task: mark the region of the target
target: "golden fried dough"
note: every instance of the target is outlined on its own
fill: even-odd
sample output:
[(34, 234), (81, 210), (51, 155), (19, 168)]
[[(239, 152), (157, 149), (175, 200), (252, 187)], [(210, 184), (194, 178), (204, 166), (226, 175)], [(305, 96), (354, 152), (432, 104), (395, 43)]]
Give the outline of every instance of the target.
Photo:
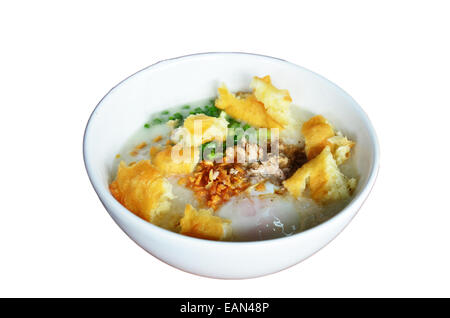
[(283, 184), (292, 196), (299, 198), (304, 192), (308, 183), (309, 185), (311, 198), (318, 202), (323, 203), (330, 201), (345, 199), (349, 198), (351, 192), (355, 185), (356, 180), (352, 179), (348, 180), (340, 171), (332, 154), (329, 146), (326, 146), (319, 155), (305, 164), (295, 172), (293, 176), (283, 182)]
[(213, 240), (222, 240), (229, 239), (232, 233), (230, 220), (224, 219), (213, 215), (213, 211), (210, 209), (201, 209), (197, 210), (188, 203), (185, 208), (185, 212), (184, 216), (180, 221), (180, 226), (181, 228), (180, 233), (186, 235), (199, 238)]
[(310, 161), (312, 159), (322, 152), (322, 151), (327, 145), (327, 140), (335, 135), (333, 128), (323, 116), (318, 115), (313, 117), (303, 124), (301, 131), (305, 138), (305, 149), (307, 157)]
[(250, 86), (253, 90), (253, 94), (259, 102), (263, 103), (268, 115), (280, 124), (284, 126), (288, 125), (290, 118), (290, 106), (292, 102), (292, 98), (291, 98), (288, 90), (284, 89), (279, 89), (272, 85), (271, 81), (270, 76), (266, 76), (261, 78), (255, 76), (251, 82)]
[(110, 190), (113, 196), (123, 205), (129, 210), (138, 216), (148, 221), (156, 224), (161, 215), (169, 211), (171, 204), (170, 200), (174, 198), (171, 185), (153, 165), (147, 160), (143, 160), (132, 165), (128, 166), (122, 161), (119, 166), (117, 176), (110, 186)]
[(338, 165), (342, 164), (344, 162), (349, 158), (351, 149), (354, 145), (354, 142), (341, 135), (336, 135), (332, 126), (321, 114), (313, 117), (303, 124), (301, 131), (305, 138), (305, 149), (308, 160), (312, 159), (319, 155), (326, 146), (329, 146), (332, 153), (335, 158)]
[(174, 146), (167, 145), (164, 149), (152, 156), (152, 162), (155, 167), (162, 173), (167, 176), (174, 175), (188, 174), (192, 172), (197, 164), (199, 160), (199, 156), (200, 152), (198, 147), (183, 146), (182, 144), (178, 144)]
[[(185, 128), (190, 135), (191, 139), (187, 144), (194, 146), (198, 146), (209, 141), (214, 140), (223, 140), (226, 138), (227, 128), (228, 123), (225, 119), (221, 118), (212, 117), (202, 114), (195, 115), (191, 115), (185, 119), (183, 127)], [(195, 131), (196, 127), (199, 127), (197, 132)], [(201, 129), (199, 128), (201, 123)]]
[(235, 95), (229, 92), (225, 85), (218, 88), (219, 97), (215, 100), (215, 106), (220, 109), (224, 110), (228, 115), (238, 120), (244, 121), (253, 126), (259, 128), (283, 128), (283, 126), (270, 116), (264, 106), (264, 104), (257, 100), (253, 94), (242, 94), (241, 98), (236, 97)]
[(350, 153), (351, 149), (355, 144), (354, 142), (341, 135), (337, 135), (328, 139), (328, 144), (330, 147), (331, 152), (332, 152), (337, 164), (340, 165), (346, 161), (350, 156)]

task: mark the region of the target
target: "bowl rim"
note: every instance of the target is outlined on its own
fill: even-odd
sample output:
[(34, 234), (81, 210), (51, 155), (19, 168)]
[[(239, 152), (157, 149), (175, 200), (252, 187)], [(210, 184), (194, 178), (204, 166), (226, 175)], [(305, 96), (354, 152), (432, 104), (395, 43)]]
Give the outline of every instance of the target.
[[(336, 84), (321, 75), (301, 66), (283, 59), (261, 54), (242, 52), (204, 52), (180, 56), (159, 61), (144, 68), (130, 75), (111, 88), (102, 98), (98, 103), (92, 112), (88, 120), (84, 131), (83, 140), (83, 161), (90, 181), (97, 195), (102, 203), (106, 202), (108, 206), (137, 226), (145, 227), (150, 231), (154, 231), (155, 235), (165, 236), (165, 239), (183, 240), (192, 244), (198, 244), (214, 246), (250, 246), (275, 244), (285, 242), (296, 239), (298, 240), (312, 232), (324, 231), (342, 218), (354, 211), (353, 218), (372, 190), (378, 174), (380, 158), (380, 150), (377, 135), (373, 126), (367, 114), (351, 95)], [(336, 214), (327, 220), (306, 230), (288, 236), (264, 240), (252, 241), (216, 241), (197, 238), (176, 233), (153, 224), (139, 217), (120, 204), (112, 195), (108, 189), (103, 187), (100, 180), (96, 176), (91, 165), (87, 148), (90, 141), (91, 125), (92, 119), (102, 106), (103, 102), (112, 92), (118, 88), (125, 82), (131, 78), (142, 72), (174, 63), (206, 57), (212, 55), (235, 56), (252, 56), (264, 59), (279, 61), (312, 74), (327, 82), (350, 100), (353, 106), (363, 120), (373, 144), (373, 163), (371, 167), (367, 181), (359, 193), (341, 210)], [(108, 213), (116, 223), (113, 213), (105, 206)]]

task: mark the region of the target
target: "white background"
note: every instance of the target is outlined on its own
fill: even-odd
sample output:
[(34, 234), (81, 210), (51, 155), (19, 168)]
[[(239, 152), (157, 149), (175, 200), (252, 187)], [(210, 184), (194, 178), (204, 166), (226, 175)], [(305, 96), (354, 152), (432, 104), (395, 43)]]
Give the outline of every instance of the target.
[[(192, 1), (123, 1), (2, 1), (0, 5), (0, 134), (2, 142), (0, 184), (0, 296), (97, 296), (198, 297), (428, 296), (450, 296), (450, 210), (449, 206), (450, 80), (450, 9), (448, 1), (290, 1)], [(343, 232), (326, 247), (302, 263), (281, 272), (258, 279), (225, 281), (194, 276), (166, 265), (145, 252), (125, 235), (107, 214), (90, 185), (82, 159), (82, 140), (84, 128), (91, 111), (109, 89), (130, 74), (160, 60), (187, 54), (208, 51), (245, 51), (279, 57), (313, 70), (341, 86), (355, 98), (369, 115), (378, 133), (381, 147), (381, 168), (375, 187), (360, 212)]]

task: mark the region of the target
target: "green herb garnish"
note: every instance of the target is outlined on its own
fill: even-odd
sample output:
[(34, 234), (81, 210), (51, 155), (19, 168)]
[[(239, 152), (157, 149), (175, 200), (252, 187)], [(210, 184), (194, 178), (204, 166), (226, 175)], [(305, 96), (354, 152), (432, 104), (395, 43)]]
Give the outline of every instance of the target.
[[(205, 156), (211, 160), (217, 157), (221, 154), (223, 155), (223, 152), (226, 147), (226, 143), (224, 142), (220, 144), (218, 144), (214, 141), (211, 141), (206, 143), (201, 146), (201, 153), (202, 157), (205, 153), (205, 150), (207, 149), (210, 151)], [(222, 149), (222, 151), (220, 151), (220, 146)]]
[(161, 124), (162, 122), (163, 121), (159, 118), (156, 118), (152, 120), (152, 124), (155, 125)]
[(173, 117), (178, 120), (182, 121), (183, 119), (183, 115), (180, 113), (178, 112), (174, 114)]
[(218, 108), (213, 105), (207, 105), (203, 108), (205, 108), (205, 114), (212, 117), (219, 117), (221, 112)]
[(240, 128), (240, 123), (235, 121), (231, 123), (227, 126), (230, 128)]
[(214, 150), (213, 148), (209, 154), (208, 153), (208, 158), (212, 160), (213, 159), (217, 156), (215, 152), (215, 147)]

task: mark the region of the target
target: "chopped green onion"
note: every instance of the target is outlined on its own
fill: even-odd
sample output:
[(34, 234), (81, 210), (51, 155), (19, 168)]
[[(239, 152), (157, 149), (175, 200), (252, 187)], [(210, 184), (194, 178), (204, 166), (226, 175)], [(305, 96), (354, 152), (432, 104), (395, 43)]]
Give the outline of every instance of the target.
[(175, 120), (175, 117), (173, 116), (171, 116), (167, 119), (171, 120)]
[(186, 105), (181, 108), (183, 109), (190, 109), (190, 106), (188, 105)]
[(244, 131), (250, 128), (251, 126), (249, 124), (245, 124), (243, 127)]
[(212, 160), (213, 159), (217, 156), (215, 152), (215, 148), (214, 147), (208, 155), (208, 158)]
[(206, 105), (205, 108), (205, 112), (208, 116), (215, 117), (219, 117), (220, 115), (220, 110), (216, 107), (213, 105)]
[(243, 137), (244, 135), (244, 131), (242, 129), (238, 129), (235, 131), (234, 142), (236, 143), (240, 141)]
[(240, 126), (240, 124), (238, 122), (234, 122), (230, 124), (227, 126), (230, 128), (239, 128)]
[(230, 128), (233, 124), (234, 123), (236, 122), (231, 118), (228, 120), (228, 127)]
[(170, 112), (166, 110), (160, 113), (163, 115), (168, 115), (169, 113)]
[(203, 144), (202, 145), (202, 151), (203, 153), (204, 149), (209, 148), (215, 148), (215, 143), (212, 141), (208, 142), (207, 142)]
[(181, 120), (179, 121), (183, 120), (183, 115), (180, 113), (178, 112), (176, 113), (172, 116), (176, 119)]
[(152, 123), (155, 124), (161, 124), (162, 122), (163, 121), (159, 118), (154, 118), (156, 119), (153, 119)]
[(150, 126), (147, 122), (146, 124), (144, 124), (145, 129), (146, 128), (150, 128)]
[[(218, 147), (220, 147), (215, 141), (211, 141), (206, 143), (201, 146), (201, 155), (203, 156), (205, 152), (206, 149), (210, 149), (209, 153), (205, 155), (205, 156), (211, 160), (217, 157), (217, 156), (221, 153), (217, 151)], [(225, 142), (224, 144), (223, 142), (221, 147), (225, 149), (226, 145)]]

